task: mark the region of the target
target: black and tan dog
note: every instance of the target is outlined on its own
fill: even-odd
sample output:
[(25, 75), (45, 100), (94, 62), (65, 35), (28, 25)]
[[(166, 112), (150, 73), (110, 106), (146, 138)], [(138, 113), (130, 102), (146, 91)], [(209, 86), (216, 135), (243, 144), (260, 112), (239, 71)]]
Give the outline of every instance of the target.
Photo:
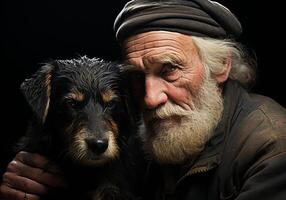
[(68, 60), (57, 60), (43, 66), (29, 79), (25, 80), (21, 86), (21, 89), (25, 97), (36, 116), (27, 133), (20, 143), (22, 149), (43, 154), (63, 167), (70, 184), (70, 189), (64, 199), (131, 199), (130, 189), (131, 185), (129, 181), (130, 169), (128, 154), (126, 150), (126, 142), (130, 133), (134, 132), (134, 128), (126, 102), (127, 100), (124, 90), (123, 82), (120, 75), (120, 66), (111, 62), (107, 62), (96, 58), (90, 59), (86, 57), (82, 57), (78, 59)]

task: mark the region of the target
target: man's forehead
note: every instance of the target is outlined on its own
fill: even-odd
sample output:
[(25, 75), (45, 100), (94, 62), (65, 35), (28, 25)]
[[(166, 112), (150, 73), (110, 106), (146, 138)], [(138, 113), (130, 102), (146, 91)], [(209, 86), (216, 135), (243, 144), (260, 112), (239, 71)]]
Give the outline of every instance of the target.
[(179, 64), (183, 62), (184, 56), (177, 53), (171, 52), (163, 52), (160, 54), (151, 55), (147, 57), (144, 57), (143, 59), (143, 63), (147, 65), (150, 64), (154, 64), (158, 63), (159, 64), (170, 63), (175, 64)]
[(139, 62), (145, 62), (152, 63), (157, 62), (168, 61), (177, 62), (182, 60), (181, 56), (186, 57), (186, 54), (189, 54), (188, 51), (195, 48), (191, 37), (183, 34), (173, 32), (165, 31), (152, 31), (144, 33), (138, 34), (130, 37), (124, 42), (123, 47), (123, 55), (125, 60), (129, 63), (133, 63), (140, 59), (142, 60)]

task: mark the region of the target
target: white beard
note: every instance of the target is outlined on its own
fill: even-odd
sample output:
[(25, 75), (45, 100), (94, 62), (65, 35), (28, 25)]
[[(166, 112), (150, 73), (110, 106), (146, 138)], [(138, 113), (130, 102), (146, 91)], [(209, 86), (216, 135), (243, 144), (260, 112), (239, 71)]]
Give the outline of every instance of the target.
[(143, 142), (143, 149), (155, 160), (160, 163), (180, 163), (203, 150), (206, 143), (212, 135), (219, 121), (220, 121), (223, 109), (223, 100), (216, 82), (210, 78), (210, 75), (206, 75), (199, 93), (192, 102), (192, 111), (186, 110), (170, 101), (155, 110), (153, 110), (143, 114), (145, 123), (139, 134)]

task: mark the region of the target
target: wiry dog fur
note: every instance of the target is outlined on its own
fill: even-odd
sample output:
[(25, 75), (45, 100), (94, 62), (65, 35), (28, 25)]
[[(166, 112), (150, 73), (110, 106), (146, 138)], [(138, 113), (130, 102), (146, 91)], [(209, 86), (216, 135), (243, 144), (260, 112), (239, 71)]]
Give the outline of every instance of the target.
[(117, 64), (94, 58), (80, 57), (82, 58), (70, 60), (59, 60), (53, 61), (43, 66), (29, 79), (25, 80), (21, 86), (21, 89), (30, 106), (35, 114), (35, 119), (32, 123), (26, 135), (20, 143), (20, 149), (43, 154), (51, 160), (61, 165), (69, 182), (70, 189), (63, 199), (131, 199), (129, 179), (130, 170), (130, 166), (128, 155), (126, 149), (126, 142), (130, 133), (134, 131), (126, 102), (127, 100), (124, 90), (123, 82), (120, 77), (120, 68)]

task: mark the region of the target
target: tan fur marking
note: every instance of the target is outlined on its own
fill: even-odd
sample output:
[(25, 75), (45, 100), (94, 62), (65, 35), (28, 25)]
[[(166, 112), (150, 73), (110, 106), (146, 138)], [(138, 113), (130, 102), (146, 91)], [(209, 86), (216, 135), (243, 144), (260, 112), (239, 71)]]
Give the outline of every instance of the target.
[(48, 113), (50, 101), (51, 89), (51, 73), (52, 69), (51, 68), (45, 78), (45, 85), (47, 89), (47, 97), (48, 97), (45, 109), (43, 118), (42, 123), (44, 123)]
[(70, 155), (76, 160), (79, 160), (77, 161), (84, 159), (86, 156), (87, 147), (84, 139), (87, 137), (87, 131), (86, 129), (82, 129), (78, 131), (78, 132), (74, 137), (73, 143), (72, 144), (69, 150)]
[(84, 100), (85, 96), (84, 94), (78, 91), (75, 91), (71, 93), (70, 92), (68, 96), (71, 96), (69, 97), (75, 100), (75, 101), (79, 101), (80, 102)]
[(103, 155), (110, 159), (113, 159), (119, 156), (119, 150), (116, 139), (113, 133), (114, 132), (108, 132), (109, 136), (109, 143), (108, 147), (106, 151)]
[(118, 135), (118, 127), (116, 123), (112, 120), (109, 120), (111, 127), (111, 129), (115, 136)]
[(101, 97), (102, 95), (102, 99), (104, 103), (108, 103), (108, 102), (117, 97), (117, 95), (111, 90), (107, 90), (103, 92), (102, 91)]

